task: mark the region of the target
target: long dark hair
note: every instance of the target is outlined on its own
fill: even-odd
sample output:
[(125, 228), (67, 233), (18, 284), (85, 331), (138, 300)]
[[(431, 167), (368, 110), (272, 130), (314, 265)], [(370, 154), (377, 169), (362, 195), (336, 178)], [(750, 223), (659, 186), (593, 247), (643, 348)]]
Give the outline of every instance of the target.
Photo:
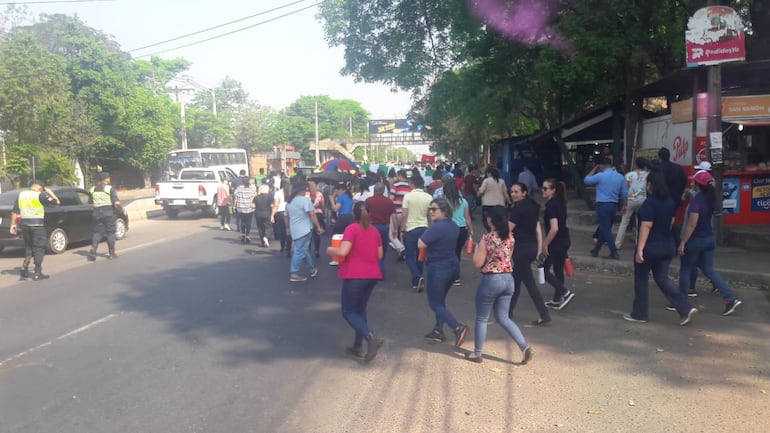
[(554, 178), (549, 178), (544, 180), (544, 184), (546, 183), (550, 184), (551, 187), (555, 189), (555, 198), (556, 198), (566, 203), (566, 187), (565, 183)]
[(665, 177), (664, 174), (660, 168), (657, 167), (650, 171), (647, 177), (647, 183), (650, 187), (650, 194), (660, 199), (665, 199), (670, 197), (670, 193), (665, 181)]
[(714, 186), (710, 184), (702, 185), (698, 182), (694, 182), (702, 193), (704, 194), (707, 202), (712, 212), (715, 208), (716, 196), (716, 192)]
[(450, 203), (453, 207), (455, 209), (459, 208), (461, 201), (461, 197), (457, 185), (452, 180), (448, 182), (444, 182), (443, 190), (444, 196)]
[(353, 208), (353, 213), (354, 221), (360, 224), (361, 227), (365, 229), (371, 225), (368, 207), (365, 202), (356, 202)]
[(487, 174), (491, 174), (495, 181), (499, 181), (500, 179), (499, 171), (496, 168), (490, 167), (486, 169), (485, 173)]
[(487, 211), (487, 216), (491, 221), (492, 225), (500, 238), (500, 239), (505, 240), (509, 238), (510, 234), (510, 228), (507, 217), (507, 213), (504, 207), (499, 206), (495, 206)]

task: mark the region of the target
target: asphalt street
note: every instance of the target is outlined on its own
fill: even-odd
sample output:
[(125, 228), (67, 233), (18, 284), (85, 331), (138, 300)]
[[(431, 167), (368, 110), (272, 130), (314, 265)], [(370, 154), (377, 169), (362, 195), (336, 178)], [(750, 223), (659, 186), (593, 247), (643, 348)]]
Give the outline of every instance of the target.
[[(353, 334), (339, 313), (339, 281), (325, 256), (319, 260), (320, 275), (303, 283), (288, 283), (288, 259), (279, 255), (275, 243), (268, 249), (238, 243), (235, 233), (220, 231), (215, 220), (182, 213), (179, 220), (156, 219), (133, 224), (127, 238), (118, 243), (119, 260), (109, 261), (102, 254), (93, 265), (86, 261), (87, 245), (47, 258), (43, 269), (53, 277), (41, 282), (18, 281), (19, 249), (2, 252), (0, 263), (0, 433), (165, 432), (465, 432), (766, 432), (770, 411), (770, 299), (768, 293), (749, 286), (735, 288), (744, 304), (735, 316), (721, 317), (721, 300), (703, 287), (694, 302), (701, 310), (689, 327), (679, 327), (677, 315), (663, 309), (665, 302), (653, 284), (649, 324), (626, 323), (620, 316), (630, 309), (633, 294), (630, 274), (581, 268), (569, 284), (578, 295), (566, 310), (554, 313), (550, 326), (534, 327), (526, 325), (537, 316), (528, 295), (521, 294), (516, 319), (536, 354), (531, 364), (520, 367), (521, 352), (494, 323), (490, 325), (484, 363), (475, 365), (462, 358), (473, 347), (472, 334), (460, 351), (447, 344), (426, 344), (421, 339), (434, 323), (424, 295), (411, 291), (405, 266), (388, 257), (388, 279), (378, 285), (369, 305), (369, 323), (387, 342), (375, 362), (366, 366), (344, 354)], [(450, 292), (448, 304), (462, 322), (474, 326), (474, 293), (479, 278), (466, 255), (463, 260), (463, 284)], [(553, 293), (548, 285), (541, 287), (546, 297)]]

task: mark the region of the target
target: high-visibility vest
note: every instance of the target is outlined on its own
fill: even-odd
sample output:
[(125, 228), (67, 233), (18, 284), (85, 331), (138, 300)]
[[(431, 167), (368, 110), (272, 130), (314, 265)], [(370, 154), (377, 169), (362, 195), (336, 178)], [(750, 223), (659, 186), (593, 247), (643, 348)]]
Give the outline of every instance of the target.
[(113, 205), (111, 197), (111, 185), (103, 185), (103, 190), (96, 190), (95, 186), (91, 186), (90, 192), (92, 196), (93, 204), (94, 208), (103, 207), (110, 207)]
[(39, 223), (41, 226), (43, 221), (45, 213), (44, 205), (41, 202), (39, 198), (40, 192), (29, 190), (20, 192), (18, 199), (21, 221)]

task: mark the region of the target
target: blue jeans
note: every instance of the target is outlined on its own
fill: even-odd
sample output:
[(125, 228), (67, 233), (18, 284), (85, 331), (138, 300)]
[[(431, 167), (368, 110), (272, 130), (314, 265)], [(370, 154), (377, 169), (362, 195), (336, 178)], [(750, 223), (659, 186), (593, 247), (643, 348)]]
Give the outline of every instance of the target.
[(312, 256), (309, 251), (309, 246), (311, 239), (311, 233), (307, 233), (306, 235), (294, 240), (294, 252), (291, 261), (291, 274), (296, 276), (299, 272), (303, 263), (307, 264), (309, 271), (315, 268)]
[(367, 315), (366, 311), (368, 302), (374, 288), (378, 280), (372, 279), (344, 279), (343, 282), (341, 296), (341, 308), (342, 316), (355, 331), (354, 347), (358, 347), (362, 346), (364, 338), (371, 333), (367, 321)]
[(381, 236), (382, 243), (383, 249), (383, 257), (379, 261), (379, 266), (384, 280), (385, 277), (384, 262), (387, 250), (387, 247), (389, 243), (389, 224), (372, 224), (379, 232)]
[(517, 344), (522, 351), (526, 349), (528, 345), (520, 329), (508, 316), (509, 307), (514, 289), (514, 281), (512, 275), (508, 273), (487, 273), (482, 276), (476, 295), (476, 325), (474, 333), (474, 352), (478, 355), (482, 354), (487, 332), (487, 324), (490, 314), (494, 311), (495, 318), (498, 323), (511, 337)]
[(594, 248), (595, 253), (599, 251), (604, 243), (607, 243), (611, 255), (616, 255), (617, 251), (612, 234), (612, 226), (618, 210), (618, 204), (613, 202), (598, 202), (596, 205), (596, 213), (599, 232), (598, 242)]
[(454, 281), (458, 278), (460, 265), (456, 258), (431, 262), (427, 265), (426, 272), (426, 293), (429, 306), (435, 314), (435, 329), (443, 332), (443, 325), (447, 323), (453, 330), (458, 327), (459, 323), (446, 306), (446, 298), (451, 287)]
[(691, 237), (685, 245), (685, 255), (682, 256), (680, 273), (679, 290), (686, 294), (691, 285), (693, 274), (697, 275), (696, 267), (701, 269), (705, 276), (710, 279), (720, 292), (724, 300), (729, 302), (736, 298), (727, 284), (718, 273), (714, 271), (715, 236), (703, 237)]
[(422, 276), (424, 265), (423, 267), (423, 262), (418, 262), (418, 241), (427, 227), (419, 227), (409, 231), (404, 234), (405, 258), (406, 263), (411, 274), (411, 280), (412, 286), (416, 286), (420, 277)]
[(670, 246), (649, 244), (645, 247), (644, 254), (645, 261), (641, 264), (634, 262), (634, 298), (631, 316), (636, 319), (643, 320), (648, 320), (648, 314), (649, 306), (648, 301), (649, 275), (652, 271), (654, 280), (668, 301), (672, 303), (681, 318), (686, 317), (692, 307), (685, 292), (680, 291), (671, 280), (668, 275), (670, 265), (674, 251), (673, 242)]

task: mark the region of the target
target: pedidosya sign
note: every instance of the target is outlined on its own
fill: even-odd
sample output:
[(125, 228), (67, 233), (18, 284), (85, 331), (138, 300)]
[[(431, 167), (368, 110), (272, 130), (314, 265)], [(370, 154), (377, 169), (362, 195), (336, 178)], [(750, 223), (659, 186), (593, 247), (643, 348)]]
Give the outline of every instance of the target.
[(723, 6), (708, 6), (697, 11), (689, 20), (685, 35), (686, 43), (686, 59), (688, 67), (719, 64), (725, 62), (745, 60), (746, 55), (744, 26), (738, 14), (731, 8)]

